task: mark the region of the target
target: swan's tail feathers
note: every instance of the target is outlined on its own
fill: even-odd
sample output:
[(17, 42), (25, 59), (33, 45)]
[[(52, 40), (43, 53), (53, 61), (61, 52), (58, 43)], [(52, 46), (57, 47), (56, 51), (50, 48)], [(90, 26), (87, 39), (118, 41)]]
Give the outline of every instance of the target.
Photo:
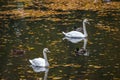
[(28, 61), (33, 65), (34, 65), (33, 61), (31, 60)]
[(67, 34), (65, 32), (61, 32), (65, 35)]

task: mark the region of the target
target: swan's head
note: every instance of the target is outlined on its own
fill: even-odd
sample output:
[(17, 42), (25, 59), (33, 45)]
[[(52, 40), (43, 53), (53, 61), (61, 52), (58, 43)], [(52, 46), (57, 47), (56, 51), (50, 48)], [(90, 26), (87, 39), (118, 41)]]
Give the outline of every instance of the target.
[(50, 52), (48, 48), (44, 48), (43, 51), (43, 52), (47, 53), (51, 53)]
[(88, 19), (84, 19), (83, 21), (84, 23), (88, 23), (89, 25), (89, 23)]

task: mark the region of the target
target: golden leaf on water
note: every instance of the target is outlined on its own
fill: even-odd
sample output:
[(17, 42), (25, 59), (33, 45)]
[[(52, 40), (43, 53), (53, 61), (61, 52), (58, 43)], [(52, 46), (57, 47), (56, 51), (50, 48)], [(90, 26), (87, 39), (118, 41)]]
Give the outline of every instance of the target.
[(44, 80), (41, 78), (42, 77), (35, 79), (37, 80)]
[(28, 70), (27, 72), (29, 73), (33, 73), (33, 71)]
[(23, 45), (19, 45), (18, 48), (24, 47), (23, 46)]
[(75, 76), (70, 76), (70, 78), (75, 78)]
[(101, 54), (103, 53), (99, 54), (102, 56), (106, 54)]
[(9, 63), (6, 65), (10, 66), (8, 65), (13, 65), (13, 63)]
[(19, 77), (23, 78), (26, 76), (22, 75)]
[(103, 74), (103, 76), (107, 76), (109, 74)]
[(120, 80), (120, 78), (113, 78), (113, 80)]
[(73, 67), (81, 67), (81, 65), (73, 65)]
[(72, 64), (64, 64), (66, 65), (62, 65), (65, 67), (72, 66)]
[(97, 32), (96, 34), (98, 35), (102, 33)]
[(101, 66), (93, 65), (89, 65), (89, 67), (95, 68), (98, 69), (103, 67)]
[(56, 28), (54, 27), (50, 28), (53, 30)]
[(37, 40), (39, 40), (39, 37), (34, 38)]
[(28, 51), (34, 50), (34, 47), (28, 47), (30, 46), (27, 47)]
[(59, 70), (59, 72), (64, 72), (61, 70)]
[(81, 67), (81, 65), (77, 64), (66, 64), (62, 66), (66, 67), (70, 67), (68, 66), (73, 67)]
[(94, 68), (98, 68), (97, 69), (101, 68), (101, 66), (94, 66)]
[(119, 68), (119, 66), (114, 66), (114, 68)]
[(59, 32), (56, 34), (60, 35), (63, 33)]
[(33, 35), (35, 33), (33, 32), (29, 32), (27, 33)]
[(49, 61), (53, 61), (55, 59), (49, 59)]
[(52, 43), (50, 45), (52, 46), (58, 43), (58, 41), (52, 41)]
[(54, 80), (61, 79), (63, 78), (61, 77), (53, 77)]
[(22, 69), (22, 67), (17, 67), (17, 69)]

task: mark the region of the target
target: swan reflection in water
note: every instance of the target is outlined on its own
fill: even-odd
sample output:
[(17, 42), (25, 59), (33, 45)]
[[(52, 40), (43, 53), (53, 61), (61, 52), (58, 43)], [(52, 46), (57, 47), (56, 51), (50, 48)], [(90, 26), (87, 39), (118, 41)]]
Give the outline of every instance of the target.
[(69, 41), (72, 43), (78, 43), (82, 41), (84, 41), (83, 47), (81, 48), (76, 48), (75, 50), (75, 54), (76, 56), (79, 55), (89, 56), (89, 53), (87, 49), (86, 50), (87, 42), (87, 38), (74, 38), (64, 37), (63, 40), (67, 39)]
[(33, 71), (38, 73), (39, 72), (45, 72), (44, 77), (45, 78), (41, 80), (47, 80), (49, 69), (48, 67), (43, 67), (31, 65), (29, 66), (32, 67)]
[(80, 55), (89, 56), (89, 53), (87, 49), (86, 50), (87, 43), (87, 39), (83, 39), (84, 43), (82, 48), (76, 48), (75, 50), (75, 54), (76, 56)]

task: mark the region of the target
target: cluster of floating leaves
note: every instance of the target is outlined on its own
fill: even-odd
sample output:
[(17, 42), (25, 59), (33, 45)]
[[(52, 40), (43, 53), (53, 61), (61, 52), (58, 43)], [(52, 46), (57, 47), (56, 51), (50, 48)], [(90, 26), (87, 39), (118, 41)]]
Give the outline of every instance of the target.
[[(33, 1), (29, 0), (15, 0), (13, 1), (20, 2), (25, 2), (25, 4), (23, 8), (21, 9), (16, 9), (4, 11), (0, 11), (0, 19), (2, 19), (4, 21), (10, 19), (15, 19), (15, 20), (26, 17), (33, 17), (27, 21), (38, 20), (36, 19), (40, 20), (40, 18), (38, 17), (49, 15), (55, 14), (53, 15), (60, 14), (68, 14), (70, 13), (66, 11), (69, 10), (97, 10), (112, 8), (112, 9), (119, 8), (119, 2), (112, 2), (109, 4), (104, 4), (100, 2), (96, 3), (88, 2), (90, 1), (81, 0), (81, 2), (78, 0), (67, 1), (65, 0), (47, 0), (47, 3), (46, 1), (44, 2), (49, 4), (45, 4), (43, 5), (49, 9), (45, 11), (39, 10), (39, 6), (37, 6), (38, 10), (32, 9), (26, 9), (29, 8), (31, 6), (35, 6), (35, 4), (31, 3)], [(119, 29), (115, 27), (116, 28), (110, 28), (109, 26), (105, 26), (101, 24), (98, 24), (96, 27), (102, 30), (105, 30), (109, 32), (111, 31), (115, 32), (120, 30)], [(91, 71), (90, 69), (101, 69), (105, 67), (97, 65), (89, 64), (88, 67), (89, 69), (87, 73), (87, 71), (83, 71), (84, 74), (85, 72), (87, 76), (88, 74), (89, 73), (95, 73), (95, 71)], [(78, 64), (65, 64), (63, 65), (54, 65), (51, 67), (50, 68), (60, 67), (64, 67), (64, 68), (68, 67), (79, 68), (82, 66)], [(5, 36), (4, 36), (0, 39), (4, 42), (3, 43), (0, 47), (5, 47), (8, 42), (10, 42), (9, 38), (5, 38), (7, 37), (11, 37), (7, 35)], [(63, 78), (64, 77), (58, 76), (49, 76), (48, 78), (55, 80), (59, 80)], [(56, 40), (58, 41), (52, 41), (50, 44), (50, 46), (54, 46), (59, 43), (60, 43), (60, 40)], [(31, 51), (35, 49), (35, 47), (33, 46), (27, 45), (26, 48), (29, 51)], [(47, 18), (46, 20), (58, 21), (62, 20), (59, 18)], [(23, 49), (24, 47), (23, 42), (22, 44), (18, 44), (16, 47), (19, 49)], [(32, 31), (28, 31), (27, 34), (32, 36), (36, 34), (36, 33)], [(11, 5), (2, 6), (2, 8), (12, 7), (16, 7), (16, 5), (13, 5), (9, 4)], [(26, 80), (24, 75), (20, 75), (20, 80)], [(103, 11), (102, 13), (97, 13), (103, 16), (105, 16), (108, 14), (104, 13), (104, 10)], [(11, 62), (10, 61), (9, 63), (5, 65), (10, 66), (15, 65)], [(27, 73), (31, 74), (35, 73), (31, 70), (28, 70)], [(20, 70), (24, 68), (23, 66), (21, 67), (21, 66), (14, 70)], [(36, 40), (36, 44), (38, 44), (37, 39), (39, 42), (39, 37), (36, 37), (35, 40)], [(5, 27), (9, 29), (8, 22), (7, 24), (6, 22)], [(113, 67), (117, 69), (119, 68), (119, 64), (115, 66)], [(45, 31), (48, 32), (51, 30), (46, 28)], [(104, 75), (105, 76), (109, 74), (109, 72), (102, 75)], [(74, 76), (69, 77), (72, 79), (76, 77)], [(29, 40), (29, 38), (27, 37), (24, 39)], [(60, 73), (64, 72), (61, 70), (59, 70)], [(21, 74), (24, 72), (20, 72), (17, 74)], [(39, 80), (43, 79), (40, 76)], [(65, 21), (67, 21), (70, 19), (65, 19)], [(79, 19), (76, 19), (76, 21), (79, 21)], [(30, 28), (25, 29), (28, 30), (30, 30)], [(116, 80), (119, 78), (113, 78)], [(69, 23), (64, 23), (65, 25)], [(51, 61), (54, 61), (52, 58)], [(10, 15), (9, 17), (6, 15)], [(59, 50), (55, 50), (58, 51), (59, 53)], [(111, 15), (114, 16), (116, 15)], [(50, 28), (53, 29), (55, 28)], [(96, 33), (99, 34), (101, 33)], [(42, 33), (41, 36), (43, 35)], [(105, 54), (100, 54), (103, 55)], [(115, 73), (110, 73), (113, 74)], [(87, 80), (89, 79), (84, 79)], [(1, 25), (1, 21), (0, 23)], [(64, 52), (63, 50), (62, 52)], [(10, 73), (9, 71), (8, 73)], [(65, 73), (64, 75), (66, 75)]]
[(104, 30), (110, 32), (118, 32), (119, 30), (119, 28), (115, 27), (110, 28), (112, 27), (106, 25), (106, 26), (101, 24), (97, 24), (95, 27), (99, 28), (100, 30)]
[[(82, 0), (80, 1), (76, 0), (72, 1), (58, 0), (51, 0), (43, 1), (40, 3), (39, 3), (40, 1), (38, 0), (36, 1), (37, 4), (37, 2), (38, 1), (38, 4), (42, 5), (43, 7), (43, 5), (50, 10), (40, 10), (40, 8), (39, 8), (40, 6), (37, 6), (38, 7), (38, 10), (36, 10), (33, 8), (34, 9), (29, 9), (29, 7), (31, 8), (36, 6), (36, 4), (33, 3), (32, 4), (32, 0), (25, 0), (27, 1), (21, 0), (16, 0), (12, 2), (15, 3), (24, 3), (22, 8), (19, 9), (18, 7), (18, 10), (16, 6), (18, 5), (13, 4), (9, 4), (1, 7), (3, 7), (3, 8), (7, 7), (7, 6), (12, 8), (13, 6), (13, 8), (16, 7), (16, 9), (9, 10), (0, 12), (1, 15), (5, 15), (7, 14), (11, 15), (10, 18), (17, 19), (23, 17), (30, 17), (38, 19), (38, 17), (47, 15), (56, 14), (67, 14), (69, 13), (65, 11), (70, 10), (101, 10), (109, 8), (112, 9), (118, 9), (120, 8), (119, 6), (119, 2), (112, 2), (108, 5), (109, 4), (105, 4), (103, 3), (98, 1), (95, 5), (92, 1), (88, 1)], [(4, 16), (0, 16), (1, 19), (4, 19)], [(56, 19), (51, 18), (53, 19), (51, 20), (58, 20), (56, 21), (60, 20), (55, 18)]]

